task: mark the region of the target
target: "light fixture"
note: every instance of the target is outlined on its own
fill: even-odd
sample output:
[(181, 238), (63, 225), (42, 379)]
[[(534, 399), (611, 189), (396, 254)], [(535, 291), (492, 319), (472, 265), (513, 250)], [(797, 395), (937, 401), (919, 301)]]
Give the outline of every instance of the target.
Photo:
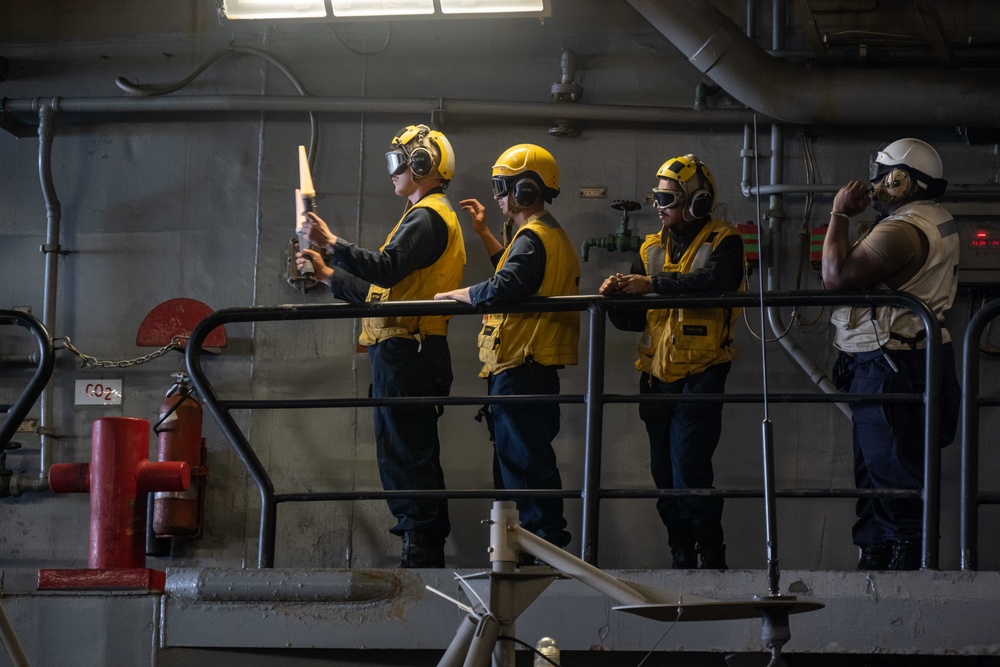
[(240, 19), (288, 19), (311, 18), (324, 18), (328, 16), (325, 0), (223, 0), (223, 11), (227, 18), (235, 20)]
[(545, 11), (545, 0), (439, 0), (442, 14), (472, 14), (518, 12), (532, 12), (536, 13)]
[(222, 0), (222, 12), (229, 19), (299, 20), (322, 19), (328, 21), (337, 20), (451, 18), (519, 17), (547, 17), (551, 15), (550, 0)]
[(338, 17), (374, 17), (397, 16), (430, 15), (435, 13), (433, 0), (332, 0), (333, 16)]

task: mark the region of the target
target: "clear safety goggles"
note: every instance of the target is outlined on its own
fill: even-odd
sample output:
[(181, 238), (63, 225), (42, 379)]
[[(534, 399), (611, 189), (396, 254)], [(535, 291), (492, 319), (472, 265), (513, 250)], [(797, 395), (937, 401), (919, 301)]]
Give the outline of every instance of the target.
[(385, 154), (386, 158), (388, 171), (391, 176), (395, 176), (403, 173), (409, 166), (409, 161), (406, 156), (406, 155), (399, 151), (390, 151)]
[(669, 209), (681, 206), (686, 202), (686, 198), (683, 192), (676, 191), (657, 188), (652, 189), (654, 204), (658, 209)]
[(877, 162), (871, 162), (869, 168), (869, 182), (872, 183), (883, 180), (886, 175), (899, 168), (898, 165), (890, 165)]

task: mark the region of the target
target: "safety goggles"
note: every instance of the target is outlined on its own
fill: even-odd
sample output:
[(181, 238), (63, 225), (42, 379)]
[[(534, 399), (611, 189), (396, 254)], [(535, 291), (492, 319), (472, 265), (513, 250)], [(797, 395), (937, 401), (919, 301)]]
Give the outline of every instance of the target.
[(409, 161), (406, 156), (406, 155), (399, 151), (390, 151), (385, 154), (387, 162), (387, 167), (390, 175), (395, 176), (403, 173), (409, 166)]
[(509, 191), (508, 179), (502, 176), (493, 176), (491, 181), (494, 197), (502, 197), (507, 195)]
[(885, 176), (899, 167), (892, 165), (888, 165), (875, 162), (871, 162), (869, 169), (869, 182), (872, 183), (883, 180)]
[(654, 204), (658, 209), (669, 209), (681, 206), (685, 203), (686, 198), (683, 192), (676, 191), (657, 188), (652, 189)]

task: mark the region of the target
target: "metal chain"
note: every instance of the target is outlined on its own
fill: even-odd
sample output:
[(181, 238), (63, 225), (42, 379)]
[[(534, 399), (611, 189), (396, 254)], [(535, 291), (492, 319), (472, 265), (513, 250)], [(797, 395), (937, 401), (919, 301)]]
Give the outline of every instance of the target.
[(127, 360), (116, 361), (100, 360), (93, 356), (84, 353), (74, 346), (68, 336), (54, 338), (54, 342), (62, 341), (62, 346), (55, 349), (67, 349), (81, 359), (84, 367), (91, 368), (101, 367), (106, 368), (124, 368), (142, 364), (162, 356), (171, 350), (182, 348), (181, 340), (186, 340), (189, 336), (174, 336), (169, 344), (144, 356)]

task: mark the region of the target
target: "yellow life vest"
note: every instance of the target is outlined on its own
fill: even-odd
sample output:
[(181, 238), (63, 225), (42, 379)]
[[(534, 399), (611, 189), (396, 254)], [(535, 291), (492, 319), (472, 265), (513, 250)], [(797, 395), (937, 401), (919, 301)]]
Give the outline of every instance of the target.
[[(740, 308), (712, 308), (708, 309), (674, 308), (647, 311), (646, 326), (638, 348), (639, 356), (635, 367), (665, 382), (672, 382), (702, 371), (713, 365), (732, 360), (737, 355), (732, 341)], [(732, 235), (738, 235), (738, 231), (725, 221), (709, 220), (695, 237), (677, 263), (671, 263), (669, 249), (662, 244), (662, 232), (649, 235), (639, 250), (648, 276), (665, 272), (690, 273), (702, 267), (722, 240)]]
[[(580, 329), (580, 316), (578, 312), (542, 313), (522, 313), (491, 314), (484, 317), (484, 325), (478, 339), (480, 359), (484, 364), (479, 377), (484, 377), (521, 365), (529, 359), (543, 365), (575, 365), (578, 361), (578, 345)], [(526, 230), (534, 232), (542, 242), (545, 252), (545, 270), (541, 285), (534, 296), (561, 296), (578, 294), (580, 270), (574, 247), (564, 231), (546, 211), (530, 218), (517, 232), (498, 262), (497, 272), (503, 267), (515, 238)]]
[[(390, 242), (408, 213), (415, 208), (424, 207), (433, 210), (445, 221), (448, 230), (447, 245), (441, 256), (430, 266), (414, 271), (390, 288), (371, 285), (366, 298), (366, 302), (378, 302), (420, 300), (431, 300), (436, 293), (456, 289), (461, 285), (466, 258), (464, 241), (458, 219), (446, 196), (442, 193), (434, 193), (425, 197), (408, 209), (390, 233), (380, 250), (384, 250)], [(392, 337), (414, 338), (420, 340), (429, 335), (447, 335), (449, 316), (411, 316), (407, 317), (382, 317), (366, 318), (362, 320), (362, 330), (359, 340), (361, 345), (372, 345)]]

